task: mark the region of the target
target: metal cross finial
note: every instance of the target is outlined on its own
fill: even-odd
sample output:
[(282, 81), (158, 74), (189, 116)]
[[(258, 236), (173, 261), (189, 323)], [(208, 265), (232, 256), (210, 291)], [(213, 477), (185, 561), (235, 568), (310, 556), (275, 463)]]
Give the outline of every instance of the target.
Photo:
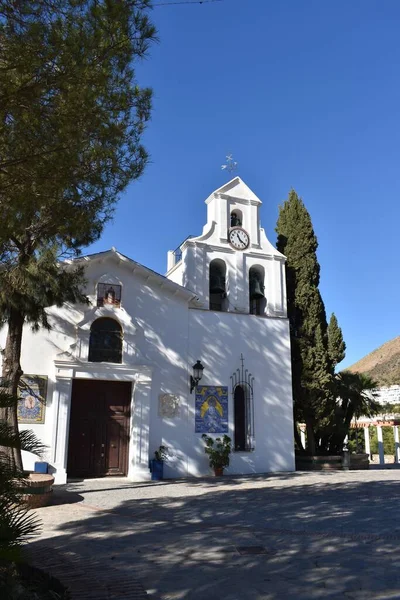
[(238, 163), (237, 162), (233, 160), (233, 156), (232, 153), (231, 153), (226, 156), (226, 164), (221, 165), (221, 170), (225, 170), (231, 173), (237, 170)]

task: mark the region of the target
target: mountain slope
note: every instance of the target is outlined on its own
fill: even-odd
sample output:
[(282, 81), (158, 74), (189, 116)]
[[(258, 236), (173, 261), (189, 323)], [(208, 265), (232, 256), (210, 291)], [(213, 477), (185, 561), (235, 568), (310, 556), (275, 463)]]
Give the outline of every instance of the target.
[(376, 380), (381, 385), (385, 385), (400, 384), (400, 335), (384, 344), (348, 368), (349, 371), (366, 373)]

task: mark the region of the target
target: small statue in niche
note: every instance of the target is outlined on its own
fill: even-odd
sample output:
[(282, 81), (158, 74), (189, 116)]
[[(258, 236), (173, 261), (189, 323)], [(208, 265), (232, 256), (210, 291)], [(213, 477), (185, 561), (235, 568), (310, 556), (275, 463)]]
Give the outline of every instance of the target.
[(113, 288), (111, 287), (106, 290), (106, 291), (104, 299), (104, 304), (113, 305), (115, 304), (115, 292)]
[(118, 308), (120, 307), (121, 299), (121, 286), (108, 283), (99, 283), (97, 291), (97, 306), (112, 306)]

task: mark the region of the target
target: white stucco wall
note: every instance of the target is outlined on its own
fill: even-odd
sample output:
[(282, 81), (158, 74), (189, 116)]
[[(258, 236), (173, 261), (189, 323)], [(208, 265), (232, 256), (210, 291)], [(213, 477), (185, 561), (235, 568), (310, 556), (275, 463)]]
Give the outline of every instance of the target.
[[(293, 470), (293, 439), (288, 324), (286, 319), (271, 318), (189, 309), (187, 299), (178, 297), (147, 281), (140, 275), (132, 275), (124, 265), (118, 266), (111, 258), (108, 264), (94, 262), (87, 267), (88, 292), (93, 292), (95, 281), (107, 272), (112, 272), (123, 284), (122, 309), (107, 309), (81, 306), (50, 310), (51, 331), (33, 332), (27, 327), (24, 333), (21, 364), (25, 373), (47, 375), (49, 379), (45, 424), (21, 426), (33, 430), (49, 447), (47, 458), (56, 474), (57, 483), (65, 482), (69, 410), (71, 386), (63, 387), (75, 377), (132, 380), (137, 390), (136, 377), (142, 371), (151, 372), (151, 381), (148, 386), (148, 446), (139, 473), (133, 466), (135, 448), (130, 448), (131, 478), (146, 477), (148, 458), (161, 443), (168, 446), (171, 456), (165, 468), (165, 477), (196, 476), (210, 472), (201, 436), (194, 431), (195, 394), (189, 394), (189, 379), (194, 362), (200, 358), (205, 368), (201, 384), (230, 386), (230, 376), (240, 365), (240, 353), (244, 356), (246, 367), (254, 374), (255, 452), (233, 453), (229, 473), (244, 473)], [(117, 318), (124, 327), (124, 357), (122, 366), (87, 364), (88, 333), (92, 320), (105, 313)], [(158, 398), (161, 393), (173, 393), (180, 399), (180, 415), (172, 419), (158, 416)], [(229, 390), (229, 430), (233, 439), (233, 399)], [(66, 368), (67, 379), (57, 379), (56, 362)], [(33, 469), (34, 456), (25, 456), (24, 467)], [(135, 413), (135, 392), (132, 407), (133, 421)], [(3, 329), (0, 341), (3, 347), (5, 333)], [(131, 446), (136, 442), (132, 433)], [(137, 421), (131, 426), (141, 426)]]
[[(264, 273), (265, 296), (266, 300), (265, 315), (286, 317), (285, 268), (285, 257), (270, 243), (261, 227), (259, 210), (262, 203), (241, 179), (237, 177), (209, 196), (206, 201), (207, 209), (207, 220), (201, 235), (187, 239), (181, 246), (182, 258), (178, 265), (172, 266), (172, 253), (168, 253), (168, 264), (170, 268), (167, 273), (168, 278), (193, 291), (198, 298), (197, 307), (209, 308), (209, 277), (210, 263), (217, 258), (226, 264), (226, 284), (228, 312), (249, 313), (249, 269), (258, 265)], [(250, 242), (244, 252), (235, 250), (229, 243), (230, 214), (239, 210), (242, 217), (242, 227), (248, 233)]]
[[(240, 365), (240, 354), (244, 356), (246, 368), (254, 375), (255, 450), (251, 452), (233, 452), (228, 473), (250, 473), (294, 470), (293, 439), (293, 418), (288, 323), (286, 319), (275, 319), (198, 310), (189, 310), (189, 367), (200, 359), (205, 368), (200, 385), (220, 385), (229, 387), (229, 436), (234, 439), (233, 408), (230, 377)], [(180, 419), (162, 419), (153, 411), (151, 425), (151, 441), (155, 448), (161, 443), (167, 445), (173, 455), (166, 468), (166, 476), (175, 477), (210, 473), (201, 434), (195, 433), (195, 394), (188, 394), (188, 382), (184, 381), (182, 392), (186, 395), (184, 408)], [(192, 369), (188, 369), (187, 380)], [(168, 364), (164, 372), (168, 374)], [(160, 380), (161, 386), (166, 385)]]
[[(250, 473), (294, 470), (294, 452), (289, 330), (286, 312), (284, 257), (270, 244), (259, 224), (259, 207), (261, 203), (240, 179), (236, 178), (206, 200), (208, 220), (200, 237), (186, 240), (182, 247), (182, 261), (174, 268), (170, 252), (167, 280), (113, 250), (81, 259), (86, 268), (87, 290), (91, 305), (69, 306), (48, 310), (52, 330), (33, 333), (27, 326), (24, 332), (21, 365), (26, 374), (47, 375), (49, 379), (45, 424), (21, 427), (33, 429), (49, 449), (46, 457), (56, 477), (56, 483), (65, 483), (67, 475), (67, 457), (72, 383), (75, 378), (132, 381), (129, 463), (128, 476), (135, 480), (149, 478), (148, 461), (161, 443), (169, 448), (170, 458), (165, 466), (165, 477), (194, 476), (211, 473), (200, 434), (195, 433), (195, 394), (188, 391), (192, 365), (199, 359), (205, 367), (201, 385), (229, 386), (229, 435), (234, 438), (233, 401), (230, 376), (240, 367), (241, 353), (254, 379), (255, 442), (253, 451), (233, 453), (228, 473)], [(93, 321), (103, 315), (118, 319), (123, 331), (123, 364), (88, 363), (90, 328)], [(209, 265), (214, 258), (224, 260), (227, 270), (227, 312), (208, 311)], [(260, 264), (265, 272), (266, 309), (263, 316), (249, 315), (248, 269)], [(245, 252), (235, 251), (227, 242), (230, 214), (235, 207), (243, 213), (243, 225), (250, 234), (251, 244)], [(122, 285), (122, 308), (96, 307), (96, 286), (98, 282), (111, 282)], [(180, 413), (172, 418), (160, 417), (159, 410), (159, 394), (173, 394), (179, 399)], [(35, 456), (24, 456), (25, 467), (32, 469)], [(5, 347), (5, 329), (0, 332), (0, 346)]]

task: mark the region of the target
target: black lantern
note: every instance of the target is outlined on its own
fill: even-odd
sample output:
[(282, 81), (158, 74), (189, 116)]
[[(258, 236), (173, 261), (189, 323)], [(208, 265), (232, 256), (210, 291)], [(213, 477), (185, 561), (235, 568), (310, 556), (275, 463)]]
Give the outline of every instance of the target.
[(194, 366), (193, 364), (193, 377), (191, 374), (190, 379), (190, 393), (192, 393), (194, 388), (195, 388), (200, 380), (201, 380), (204, 368), (204, 367), (201, 363), (199, 359)]

